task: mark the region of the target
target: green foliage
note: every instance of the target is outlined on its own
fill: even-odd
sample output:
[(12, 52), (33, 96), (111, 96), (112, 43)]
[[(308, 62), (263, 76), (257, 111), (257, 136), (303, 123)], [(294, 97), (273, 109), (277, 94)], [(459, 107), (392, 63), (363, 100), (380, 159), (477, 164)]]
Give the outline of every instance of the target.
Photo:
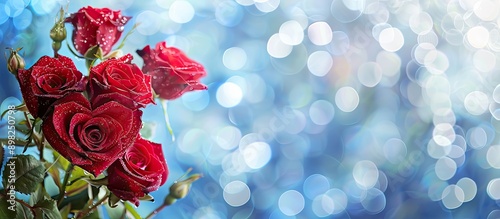
[(41, 218), (56, 219), (62, 219), (62, 218), (58, 210), (56, 201), (51, 199), (44, 198), (44, 199), (39, 201), (36, 205), (32, 206), (37, 210), (39, 210), (43, 213), (43, 217)]
[(71, 204), (67, 204), (69, 205), (64, 206), (60, 211), (61, 218), (68, 218), (68, 216), (70, 212), (71, 208)]
[(30, 208), (26, 206), (19, 203), (16, 203), (16, 219), (34, 219), (34, 216)]
[[(4, 197), (1, 197), (0, 200), (0, 218), (15, 218), (16, 216), (16, 211), (12, 211), (15, 210), (15, 205), (11, 205), (8, 201), (8, 198)], [(14, 209), (12, 208), (13, 206), (14, 208)]]
[(113, 208), (108, 205), (104, 205), (109, 217), (112, 218), (125, 218), (126, 211), (124, 205), (121, 203), (117, 203), (116, 207), (113, 207)]
[(12, 185), (16, 191), (26, 194), (32, 193), (37, 189), (36, 185), (42, 182), (44, 178), (44, 174), (45, 168), (41, 162), (31, 155), (18, 155), (8, 160), (6, 165), (3, 171), (3, 182), (4, 188), (10, 189)]
[(89, 200), (88, 191), (87, 189), (86, 189), (82, 191), (66, 198), (65, 198), (59, 206), (65, 206), (71, 205), (70, 208), (71, 206), (70, 210), (78, 211), (84, 208), (88, 201)]
[(47, 197), (49, 197), (45, 190), (42, 186), (38, 186), (38, 187), (30, 196), (29, 203), (32, 207), (33, 206), (41, 201), (42, 201)]

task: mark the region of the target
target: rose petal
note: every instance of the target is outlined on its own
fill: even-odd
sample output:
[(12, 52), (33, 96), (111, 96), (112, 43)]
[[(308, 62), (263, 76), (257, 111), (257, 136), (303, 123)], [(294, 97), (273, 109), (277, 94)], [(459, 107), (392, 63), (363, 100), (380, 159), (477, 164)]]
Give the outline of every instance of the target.
[(112, 193), (124, 200), (128, 200), (135, 203), (137, 198), (144, 196), (146, 194), (156, 190), (165, 182), (168, 175), (168, 168), (162, 153), (161, 145), (138, 137), (132, 148), (125, 153), (124, 157), (112, 164), (108, 170), (108, 178), (109, 182), (108, 187)]
[(94, 108), (96, 108), (108, 102), (113, 101), (117, 102), (126, 107), (130, 109), (135, 109), (137, 108), (137, 104), (130, 98), (122, 94), (118, 93), (105, 93), (99, 95), (95, 97), (91, 100), (93, 109)]
[(96, 35), (100, 37), (96, 37), (97, 43), (102, 50), (104, 54), (108, 54), (112, 49), (112, 46), (117, 42), (121, 35), (121, 31), (118, 31), (115, 25), (111, 23), (105, 23), (101, 25), (100, 25), (96, 32)]
[(130, 130), (133, 123), (133, 119), (134, 119), (132, 115), (134, 113), (130, 109), (116, 102), (109, 102), (107, 103), (102, 105), (93, 110), (92, 115), (95, 117), (103, 117), (112, 119), (118, 121), (116, 122), (122, 126), (124, 130)]
[(64, 95), (71, 92), (82, 92), (86, 82), (71, 60), (67, 57), (61, 55), (55, 58), (45, 56), (41, 57), (29, 70), (20, 70), (18, 73), (18, 79), (23, 97), (28, 109), (33, 116), (43, 118), (53, 103)]
[(167, 47), (166, 42), (160, 42), (156, 44), (154, 51), (148, 45), (141, 50), (137, 50), (137, 53), (143, 58), (144, 62), (143, 71), (152, 76), (152, 86), (155, 93), (163, 99), (175, 99), (179, 97), (184, 93), (190, 91), (207, 89), (205, 88), (207, 87), (199, 82), (199, 78), (206, 76), (206, 72), (203, 65), (187, 57), (185, 53), (174, 47)]
[(71, 14), (71, 16), (64, 21), (67, 22), (71, 22), (74, 27), (72, 37), (75, 48), (82, 55), (86, 53), (89, 48), (98, 45), (106, 56), (111, 50), (113, 45), (116, 44), (122, 33), (123, 27), (130, 19), (130, 17), (122, 16), (120, 11), (114, 11), (107, 8), (95, 8), (88, 6), (80, 9), (78, 12)]
[(89, 91), (91, 99), (94, 99), (96, 96), (109, 93), (119, 93), (135, 101), (135, 109), (146, 106), (146, 105), (154, 102), (149, 76), (144, 75), (138, 66), (131, 63), (133, 57), (129, 54), (128, 54), (117, 59), (109, 59), (92, 68), (90, 72), (90, 79)]
[[(90, 165), (93, 163), (85, 157), (83, 157), (79, 154), (67, 146), (64, 140), (63, 140), (57, 135), (55, 130), (53, 124), (49, 122), (44, 122), (42, 125), (42, 129), (44, 133), (46, 139), (54, 149), (58, 152), (64, 157), (74, 164), (80, 166), (86, 165)], [(52, 115), (48, 115), (48, 119), (52, 119)]]
[[(42, 129), (47, 137), (47, 141), (52, 145), (54, 149), (60, 153), (74, 164), (88, 171), (96, 176), (100, 174), (119, 158), (132, 146), (133, 142), (137, 137), (142, 123), (141, 118), (142, 112), (138, 110), (134, 111), (114, 101), (104, 103), (91, 111), (90, 103), (82, 93), (70, 93), (54, 103), (54, 110), (44, 122)], [(89, 131), (92, 136), (89, 136)]]

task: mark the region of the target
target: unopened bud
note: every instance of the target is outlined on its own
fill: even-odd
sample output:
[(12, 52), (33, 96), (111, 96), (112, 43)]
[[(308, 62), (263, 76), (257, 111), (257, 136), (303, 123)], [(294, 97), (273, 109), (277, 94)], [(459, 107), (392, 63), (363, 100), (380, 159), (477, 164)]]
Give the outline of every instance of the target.
[(17, 75), (18, 70), (20, 69), (24, 69), (25, 67), (25, 63), (24, 59), (17, 53), (23, 48), (13, 49), (10, 48), (10, 54), (8, 59), (7, 62), (8, 71), (15, 75)]
[(54, 41), (52, 43), (52, 47), (55, 52), (56, 50), (56, 52), (60, 50), (62, 44), (60, 43), (62, 42), (58, 42)]
[(52, 46), (56, 54), (61, 47), (61, 42), (66, 39), (67, 34), (64, 23), (64, 11), (62, 7), (59, 12), (59, 17), (50, 31), (50, 36), (53, 41)]
[(176, 182), (170, 187), (170, 191), (169, 195), (165, 198), (164, 203), (165, 205), (169, 205), (174, 203), (177, 199), (180, 199), (186, 197), (189, 192), (192, 183), (202, 177), (201, 176), (200, 174), (194, 174), (184, 180)]
[(169, 206), (173, 204), (178, 200), (170, 194), (168, 195), (167, 196), (164, 201), (164, 205), (167, 206)]
[(66, 37), (67, 33), (63, 22), (56, 22), (50, 32), (50, 36), (53, 41), (56, 42), (61, 42), (66, 39)]

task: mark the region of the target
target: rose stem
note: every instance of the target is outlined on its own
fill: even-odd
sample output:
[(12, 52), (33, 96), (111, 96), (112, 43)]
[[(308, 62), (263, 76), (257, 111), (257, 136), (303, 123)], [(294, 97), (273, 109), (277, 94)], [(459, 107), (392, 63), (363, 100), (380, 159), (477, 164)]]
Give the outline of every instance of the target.
[(105, 201), (108, 199), (108, 193), (106, 193), (103, 197), (94, 204), (90, 206), (83, 211), (79, 213), (78, 214), (75, 218), (76, 219), (83, 218), (88, 215), (88, 214), (94, 210)]
[(163, 204), (150, 213), (146, 218), (147, 219), (151, 219), (158, 213), (166, 207), (168, 206), (167, 204), (163, 203)]
[(44, 159), (43, 153), (45, 144), (44, 145), (45, 139), (45, 138), (43, 134), (42, 134), (41, 138), (39, 152), (40, 150), (40, 161), (42, 162), (46, 161)]
[(40, 161), (44, 162), (43, 155), (43, 140), (39, 139), (41, 138), (35, 130), (35, 126), (34, 122), (33, 125), (28, 117), (28, 113), (24, 112), (24, 116), (26, 120), (26, 125), (31, 131), (31, 135), (32, 139), (39, 150), (40, 152)]
[(27, 113), (25, 112), (24, 111), (24, 116), (26, 120), (26, 126), (29, 127), (27, 128), (31, 130), (32, 129), (31, 122), (28, 117)]
[(169, 132), (172, 137), (172, 141), (175, 141), (175, 137), (173, 133), (173, 131), (171, 127), (167, 110), (167, 101), (163, 99), (159, 98), (159, 99), (161, 103), (165, 119), (167, 128)]
[(73, 164), (70, 163), (67, 168), (65, 172), (65, 177), (64, 175), (63, 183), (60, 189), (58, 199), (58, 204), (59, 206), (62, 202), (64, 198), (65, 194), (66, 187), (68, 183), (71, 173), (73, 169)]

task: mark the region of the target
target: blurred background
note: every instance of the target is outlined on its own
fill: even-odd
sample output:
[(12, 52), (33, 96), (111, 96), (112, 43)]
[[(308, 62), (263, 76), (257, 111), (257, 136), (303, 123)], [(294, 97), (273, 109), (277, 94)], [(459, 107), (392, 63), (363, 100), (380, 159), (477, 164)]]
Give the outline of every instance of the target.
[[(0, 47), (21, 47), (28, 67), (40, 57), (52, 53), (49, 32), (61, 5), (71, 13), (84, 6), (107, 7), (133, 17), (124, 30), (128, 32), (135, 23), (141, 23), (128, 39), (123, 51), (134, 55), (136, 64), (142, 67), (142, 60), (134, 51), (161, 41), (181, 49), (205, 66), (209, 75), (201, 80), (210, 88), (206, 91), (187, 93), (178, 99), (168, 103), (168, 111), (175, 137), (174, 142), (166, 127), (160, 105), (147, 107), (144, 116), (145, 128), (153, 141), (162, 143), (170, 170), (168, 183), (152, 194), (159, 202), (142, 202), (138, 210), (143, 217), (160, 205), (170, 185), (190, 167), (205, 177), (194, 183), (189, 196), (160, 212), (156, 218), (394, 218), (500, 218), (500, 86), (499, 63), (500, 41), (500, 2), (493, 0), (449, 0), (445, 1), (357, 0), (112, 0), (108, 1), (58, 0), (0, 0)], [(4, 103), (20, 101), (21, 97), (16, 79), (3, 68), (0, 72), (0, 98)], [(80, 71), (86, 72), (84, 61), (72, 56), (64, 46), (60, 53), (74, 58)], [(2, 57), (0, 66), (7, 65)]]

